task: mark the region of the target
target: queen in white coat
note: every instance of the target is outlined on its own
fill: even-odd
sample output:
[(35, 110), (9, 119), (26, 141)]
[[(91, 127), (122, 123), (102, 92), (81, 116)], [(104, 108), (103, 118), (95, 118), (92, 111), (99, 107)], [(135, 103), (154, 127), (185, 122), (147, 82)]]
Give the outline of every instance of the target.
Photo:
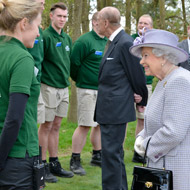
[[(165, 169), (173, 171), (173, 190), (190, 190), (190, 72), (176, 65), (188, 59), (188, 54), (177, 46), (178, 40), (177, 36), (172, 33), (162, 30), (156, 30), (154, 29), (146, 31), (144, 35), (139, 38), (135, 45), (131, 47), (130, 51), (132, 54), (141, 58), (140, 64), (144, 67), (146, 75), (152, 75), (158, 78), (159, 80), (151, 98), (145, 110), (145, 115), (144, 130), (137, 136), (135, 143), (135, 151), (143, 157), (148, 139), (151, 138), (148, 148), (147, 155), (150, 167), (159, 168), (163, 168), (163, 157), (165, 157)], [(144, 108), (138, 107), (139, 111)]]

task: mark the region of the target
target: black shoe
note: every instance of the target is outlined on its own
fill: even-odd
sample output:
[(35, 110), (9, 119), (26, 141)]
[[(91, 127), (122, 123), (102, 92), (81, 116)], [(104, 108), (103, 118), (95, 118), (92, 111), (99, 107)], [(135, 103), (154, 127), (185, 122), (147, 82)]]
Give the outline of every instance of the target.
[(90, 162), (92, 166), (97, 166), (101, 167), (101, 151), (95, 154), (92, 154), (92, 157), (91, 162)]
[(45, 182), (51, 183), (55, 183), (59, 180), (50, 172), (49, 165), (48, 163), (45, 163)]
[(60, 162), (57, 160), (56, 161), (50, 162), (49, 166), (50, 168), (50, 172), (55, 175), (61, 177), (70, 178), (74, 176), (73, 172), (64, 170), (61, 166)]
[(70, 170), (75, 174), (79, 175), (83, 176), (81, 175), (86, 175), (86, 173), (82, 166), (81, 167), (81, 163), (80, 156), (73, 157), (72, 155), (70, 162)]
[(146, 160), (145, 159), (145, 163), (144, 162), (144, 158), (141, 156), (135, 151), (134, 150), (134, 155), (132, 161), (132, 162), (139, 163), (144, 163), (145, 164), (146, 164)]

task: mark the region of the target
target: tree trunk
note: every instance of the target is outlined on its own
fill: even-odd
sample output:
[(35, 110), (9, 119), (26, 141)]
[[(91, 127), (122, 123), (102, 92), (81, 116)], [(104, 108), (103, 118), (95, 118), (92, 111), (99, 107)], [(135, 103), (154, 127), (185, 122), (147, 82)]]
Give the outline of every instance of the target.
[(142, 15), (141, 10), (142, 4), (142, 0), (136, 0), (136, 31), (137, 29), (138, 21), (141, 15)]
[(88, 19), (90, 8), (90, 0), (83, 0), (82, 13), (82, 33), (85, 33), (89, 31), (89, 17)]
[[(71, 38), (73, 39), (73, 43), (81, 34), (81, 26), (82, 10), (82, 6), (83, 0), (74, 0), (74, 12), (72, 20), (71, 31)], [(75, 82), (71, 80), (71, 89), (70, 104), (68, 117), (68, 121), (71, 122), (76, 123), (77, 121), (77, 106), (76, 89)]]
[(106, 0), (101, 1), (103, 0), (97, 0), (97, 10), (99, 11), (104, 7), (106, 6)]
[(184, 32), (183, 31), (184, 35), (187, 35), (187, 23), (186, 14), (185, 5), (185, 1), (183, 0), (181, 0), (182, 7), (183, 15), (183, 24), (184, 28), (183, 26)]
[(159, 4), (160, 16), (160, 27), (161, 29), (165, 29), (165, 0), (159, 0)]
[(113, 6), (113, 0), (97, 0), (97, 10), (99, 11), (103, 8), (107, 6)]
[(131, 32), (131, 0), (126, 0), (126, 8), (125, 19), (126, 17), (125, 24), (125, 29), (126, 33), (130, 34)]
[(106, 0), (106, 5), (104, 6), (113, 6), (113, 0)]

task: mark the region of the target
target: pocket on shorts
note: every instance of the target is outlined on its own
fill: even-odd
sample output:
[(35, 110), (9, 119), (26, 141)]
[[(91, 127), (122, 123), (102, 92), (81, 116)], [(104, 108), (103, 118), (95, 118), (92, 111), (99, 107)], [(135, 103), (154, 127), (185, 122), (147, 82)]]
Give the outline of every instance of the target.
[(54, 88), (44, 84), (42, 84), (41, 87), (41, 91), (43, 99), (44, 102), (46, 107), (51, 108), (56, 108), (57, 104), (56, 93), (57, 95), (57, 90)]

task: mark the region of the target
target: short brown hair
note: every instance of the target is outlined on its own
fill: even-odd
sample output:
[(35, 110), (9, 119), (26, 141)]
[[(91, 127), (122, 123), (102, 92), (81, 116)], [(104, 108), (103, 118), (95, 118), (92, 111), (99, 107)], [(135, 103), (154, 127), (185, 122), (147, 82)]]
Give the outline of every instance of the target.
[(56, 9), (59, 8), (63, 10), (67, 10), (67, 7), (64, 3), (60, 2), (58, 3), (53, 4), (50, 10), (50, 12), (52, 12)]

